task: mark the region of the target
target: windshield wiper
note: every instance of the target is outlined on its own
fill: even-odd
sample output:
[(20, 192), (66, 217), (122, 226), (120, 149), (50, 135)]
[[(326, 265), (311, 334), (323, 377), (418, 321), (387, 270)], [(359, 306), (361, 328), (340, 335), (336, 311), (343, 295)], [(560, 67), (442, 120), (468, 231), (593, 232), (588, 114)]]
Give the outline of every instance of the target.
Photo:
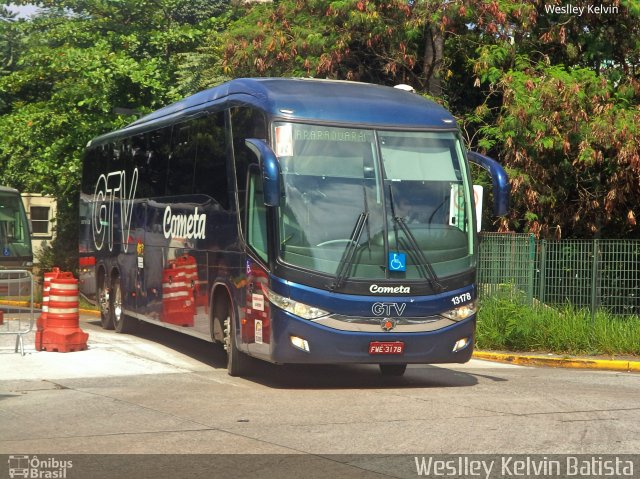
[(330, 290), (334, 291), (341, 287), (347, 277), (350, 268), (352, 264), (355, 251), (357, 249), (361, 235), (369, 215), (367, 212), (362, 212), (359, 216), (356, 222), (348, 244), (340, 260), (336, 274), (336, 281), (330, 285)]
[(408, 243), (409, 248), (417, 257), (417, 266), (424, 271), (423, 275), (427, 278), (434, 289), (438, 292), (442, 292), (445, 288), (439, 281), (439, 279), (429, 260), (427, 259), (410, 229), (406, 224), (404, 217), (394, 217), (394, 221), (398, 224), (405, 235)]
[[(439, 281), (439, 279), (431, 263), (426, 257), (423, 251), (420, 247), (414, 235), (406, 223), (404, 217), (396, 216), (393, 192), (390, 184), (389, 186), (389, 190), (393, 220), (400, 228), (404, 234), (407, 242), (408, 249), (414, 253), (416, 261), (416, 265), (420, 271), (421, 270), (424, 277), (427, 278), (433, 288), (438, 292), (442, 292), (445, 288)], [(397, 230), (396, 233), (395, 231), (397, 242)]]

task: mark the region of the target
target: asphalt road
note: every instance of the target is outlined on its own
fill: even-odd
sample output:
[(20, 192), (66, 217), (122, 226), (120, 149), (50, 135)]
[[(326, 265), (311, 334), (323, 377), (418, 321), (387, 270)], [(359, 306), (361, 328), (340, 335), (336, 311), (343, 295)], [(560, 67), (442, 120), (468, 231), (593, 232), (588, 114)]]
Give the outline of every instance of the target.
[(89, 334), (89, 350), (70, 353), (34, 352), (33, 341), (26, 340), (27, 356), (13, 353), (14, 339), (0, 338), (0, 454), (320, 454), (633, 454), (640, 450), (640, 374), (615, 372), (524, 367), (474, 360), (464, 365), (410, 366), (403, 378), (380, 377), (377, 366), (277, 366), (256, 361), (253, 377), (235, 379), (226, 374), (224, 353), (218, 346), (146, 324), (137, 335), (121, 335), (101, 330), (94, 319), (80, 324)]

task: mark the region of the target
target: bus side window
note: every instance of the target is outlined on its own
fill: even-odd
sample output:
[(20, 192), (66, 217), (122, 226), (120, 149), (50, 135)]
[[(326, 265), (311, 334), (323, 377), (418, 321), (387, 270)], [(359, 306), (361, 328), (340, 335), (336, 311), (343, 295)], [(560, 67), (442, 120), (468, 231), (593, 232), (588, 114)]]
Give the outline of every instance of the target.
[(247, 203), (248, 207), (247, 212), (247, 238), (249, 246), (265, 261), (268, 261), (267, 248), (267, 230), (266, 209), (262, 184), (262, 180), (258, 166), (254, 164), (250, 166), (247, 184)]
[(117, 140), (110, 145), (109, 156), (108, 154), (107, 160), (106, 173), (121, 171), (123, 167), (124, 148), (125, 148), (122, 140)]
[(194, 185), (194, 193), (210, 196), (225, 210), (229, 210), (229, 191), (227, 169), (226, 144), (224, 112), (217, 112), (194, 121), (194, 132), (197, 143), (197, 150)]
[(169, 158), (167, 185), (166, 194), (170, 196), (188, 195), (192, 193), (193, 189), (195, 174), (195, 165), (196, 145), (192, 122), (183, 122), (173, 126), (172, 137), (172, 152)]
[[(166, 149), (170, 146), (168, 145), (163, 149), (163, 143), (168, 143), (169, 139), (165, 139), (157, 132), (143, 133), (133, 138), (133, 148), (132, 152), (133, 166), (137, 168), (139, 172), (136, 198), (152, 198), (164, 195), (167, 169), (167, 158)], [(169, 137), (170, 140), (171, 128), (165, 128), (159, 132)]]

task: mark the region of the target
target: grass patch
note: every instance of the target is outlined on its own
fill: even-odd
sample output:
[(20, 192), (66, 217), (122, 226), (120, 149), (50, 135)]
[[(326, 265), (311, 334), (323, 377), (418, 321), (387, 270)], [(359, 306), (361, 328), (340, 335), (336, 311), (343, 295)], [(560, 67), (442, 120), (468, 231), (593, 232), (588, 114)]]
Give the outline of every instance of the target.
[(99, 311), (99, 307), (98, 306), (91, 303), (82, 296), (80, 296), (79, 299), (79, 308), (81, 309), (88, 310)]
[(482, 299), (478, 316), (476, 342), (478, 349), (489, 350), (502, 350), (524, 352), (542, 352), (575, 355), (627, 355), (640, 356), (640, 318), (615, 316), (600, 310), (592, 319), (590, 311), (569, 306), (553, 308), (542, 305), (533, 306), (526, 304), (524, 300), (516, 296), (504, 294), (496, 294)]
[[(26, 306), (30, 304), (30, 296), (0, 296), (0, 304), (18, 303), (22, 303)], [(81, 309), (99, 311), (99, 307), (91, 303), (83, 297), (79, 295), (79, 308)], [(42, 292), (38, 290), (34, 292), (34, 307), (39, 308), (42, 306)]]

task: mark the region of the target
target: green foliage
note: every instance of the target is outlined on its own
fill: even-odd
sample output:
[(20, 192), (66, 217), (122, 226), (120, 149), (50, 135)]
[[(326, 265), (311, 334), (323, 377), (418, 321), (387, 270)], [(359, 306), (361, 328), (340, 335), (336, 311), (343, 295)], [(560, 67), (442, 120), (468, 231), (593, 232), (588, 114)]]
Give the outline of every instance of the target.
[(59, 264), (77, 256), (77, 216), (75, 208), (79, 192), (81, 155), (85, 145), (92, 137), (123, 126), (135, 118), (114, 113), (116, 107), (147, 112), (178, 99), (180, 93), (176, 83), (180, 55), (193, 50), (217, 23), (211, 16), (221, 14), (227, 7), (228, 2), (216, 0), (162, 0), (158, 1), (122, 0), (118, 2), (105, 2), (97, 0), (50, 0), (30, 3), (46, 8), (30, 20), (0, 21), (0, 182), (27, 191), (50, 194), (58, 200), (56, 260)]
[(499, 84), (503, 97), (501, 113), (495, 121), (480, 128), (481, 134), (495, 145), (502, 145), (502, 157), (512, 169), (512, 187), (516, 215), (512, 215), (513, 226), (521, 227), (520, 220), (525, 219), (525, 227), (537, 234), (544, 233), (544, 229), (557, 225), (577, 236), (586, 237), (596, 234), (611, 236), (636, 231), (634, 222), (627, 219), (640, 200), (640, 191), (631, 186), (640, 173), (640, 142), (637, 134), (640, 129), (640, 117), (637, 113), (638, 98), (633, 98), (634, 79), (622, 80), (617, 85), (589, 69), (539, 64), (524, 71), (510, 70), (501, 79)]
[(223, 38), (225, 45), (223, 63), (224, 73), (233, 76), (307, 76), (365, 81), (382, 84), (411, 83), (424, 90), (426, 80), (424, 68), (424, 22), (435, 23), (438, 17), (432, 18), (442, 2), (430, 1), (421, 2), (412, 10), (405, 1), (313, 1), (283, 0), (276, 3), (253, 5), (235, 22), (230, 25)]
[(640, 355), (640, 317), (616, 317), (602, 311), (597, 312), (593, 318), (587, 310), (582, 310), (567, 306), (558, 310), (542, 305), (534, 307), (525, 304), (522, 298), (497, 294), (483, 298), (478, 318), (476, 343), (479, 349), (527, 352), (550, 352), (558, 354), (589, 355), (605, 354), (610, 355)]
[[(519, 15), (520, 25), (512, 19), (499, 25), (498, 31), (508, 35), (478, 39), (474, 54), (465, 54), (475, 77), (472, 89), (484, 92), (479, 98), (464, 94), (450, 102), (453, 108), (459, 109), (466, 136), (481, 149), (498, 158), (508, 167), (512, 189), (512, 213), (502, 221), (502, 229), (531, 232), (539, 236), (549, 236), (560, 231), (570, 237), (640, 237), (636, 216), (640, 191), (636, 186), (640, 171), (640, 143), (638, 139), (640, 94), (640, 18), (637, 1), (619, 4), (619, 12), (607, 14), (561, 15), (545, 11), (554, 2), (530, 2), (536, 9), (535, 15)], [(508, 2), (501, 2), (496, 6), (508, 18), (515, 13), (508, 10)], [(586, 7), (593, 3), (577, 0), (572, 5)]]
[(192, 51), (177, 54), (176, 84), (172, 87), (177, 96), (187, 96), (222, 83), (231, 79), (223, 73), (219, 65), (222, 57), (222, 49), (218, 38), (220, 34), (226, 27), (227, 18), (214, 19), (209, 20), (210, 26), (207, 30), (207, 43), (196, 48)]

